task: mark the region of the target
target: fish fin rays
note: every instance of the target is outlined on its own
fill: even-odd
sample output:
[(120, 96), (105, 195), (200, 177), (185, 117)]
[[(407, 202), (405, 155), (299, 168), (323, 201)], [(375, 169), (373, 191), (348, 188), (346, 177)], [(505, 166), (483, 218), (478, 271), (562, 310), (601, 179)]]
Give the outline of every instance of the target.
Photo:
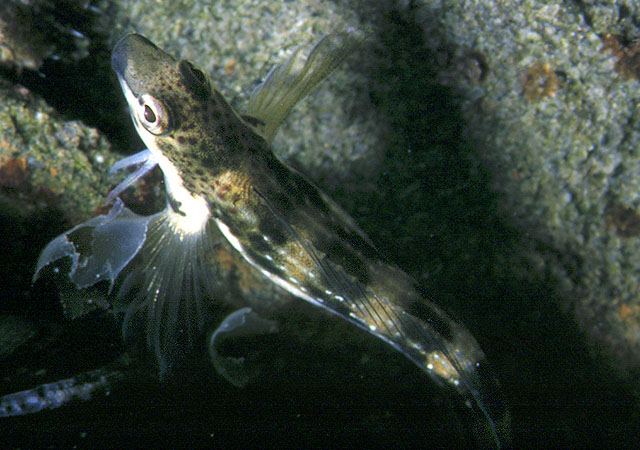
[(357, 46), (360, 40), (355, 29), (350, 31), (332, 33), (326, 36), (317, 43), (305, 59), (302, 55), (301, 48), (297, 48), (289, 58), (283, 63), (274, 67), (268, 74), (263, 82), (255, 88), (251, 95), (246, 113), (252, 128), (268, 142), (272, 141), (278, 128), (296, 104), (310, 92), (316, 85), (330, 74)]
[(159, 366), (161, 377), (171, 367), (175, 358), (186, 349), (190, 349), (207, 319), (208, 304), (217, 290), (216, 282), (217, 276), (213, 265), (206, 263), (207, 258), (212, 258), (215, 239), (211, 234), (213, 230), (206, 230), (196, 233), (184, 233), (173, 222), (174, 211), (168, 208), (155, 216), (149, 223), (146, 240), (137, 257), (139, 264), (135, 264), (116, 287), (117, 291), (114, 301), (115, 309), (124, 312), (123, 335), (128, 340), (144, 329), (147, 348), (153, 350)]
[[(80, 291), (90, 292), (101, 281), (106, 282), (107, 288), (104, 296), (112, 311), (123, 316), (123, 337), (129, 341), (143, 340), (157, 361), (161, 378), (166, 375), (175, 361), (191, 347), (209, 316), (212, 302), (218, 290), (219, 278), (214, 265), (208, 262), (220, 237), (216, 227), (209, 227), (198, 232), (186, 233), (176, 224), (175, 212), (169, 208), (150, 216), (140, 216), (132, 212), (117, 198), (108, 214), (95, 217), (57, 237), (44, 248), (37, 265), (34, 281), (40, 276), (44, 268), (65, 257), (71, 260), (66, 283)], [(90, 300), (80, 292), (71, 292), (63, 297), (64, 310), (75, 311), (74, 317), (86, 310), (82, 303)]]

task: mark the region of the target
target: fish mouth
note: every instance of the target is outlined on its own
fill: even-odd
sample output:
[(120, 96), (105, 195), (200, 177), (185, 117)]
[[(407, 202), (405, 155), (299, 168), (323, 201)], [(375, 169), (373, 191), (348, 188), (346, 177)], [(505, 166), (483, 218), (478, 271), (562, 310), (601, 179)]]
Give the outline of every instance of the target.
[(160, 49), (145, 37), (138, 34), (129, 34), (120, 39), (114, 47), (111, 56), (111, 65), (120, 80), (121, 84), (126, 84), (136, 97), (143, 93), (144, 90), (148, 88), (149, 81), (154, 78), (156, 74), (160, 74), (172, 69), (175, 70), (175, 59), (170, 55)]
[(111, 64), (112, 68), (116, 74), (122, 91), (129, 106), (130, 115), (136, 129), (140, 134), (140, 124), (134, 112), (134, 107), (139, 101), (138, 95), (133, 91), (138, 85), (137, 78), (136, 58), (145, 57), (156, 52), (162, 52), (159, 48), (149, 40), (143, 36), (138, 34), (130, 34), (124, 36), (117, 42), (112, 51), (111, 60)]
[(117, 42), (112, 51), (111, 60), (111, 65), (113, 69), (120, 77), (124, 77), (128, 66), (132, 56), (142, 51), (146, 48), (147, 49), (146, 54), (151, 50), (156, 52), (161, 51), (155, 44), (143, 36), (138, 34), (130, 34), (124, 36)]

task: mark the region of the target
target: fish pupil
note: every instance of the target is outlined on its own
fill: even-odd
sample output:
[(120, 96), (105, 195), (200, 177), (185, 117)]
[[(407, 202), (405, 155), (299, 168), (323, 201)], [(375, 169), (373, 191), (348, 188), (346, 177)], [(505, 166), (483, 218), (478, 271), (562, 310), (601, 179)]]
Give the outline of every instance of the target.
[(145, 105), (144, 110), (144, 116), (145, 120), (149, 123), (154, 123), (157, 119), (157, 118), (151, 107), (147, 105)]

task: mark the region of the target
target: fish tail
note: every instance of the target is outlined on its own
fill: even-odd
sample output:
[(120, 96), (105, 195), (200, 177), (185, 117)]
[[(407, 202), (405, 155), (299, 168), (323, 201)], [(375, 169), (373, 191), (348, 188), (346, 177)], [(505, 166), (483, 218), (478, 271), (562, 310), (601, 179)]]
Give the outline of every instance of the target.
[(437, 381), (454, 389), (460, 395), (471, 415), (477, 444), (483, 447), (502, 448), (510, 443), (510, 414), (499, 382), (477, 342), (465, 327), (452, 320), (434, 304), (422, 300), (419, 316), (414, 315), (415, 311), (397, 310), (393, 307), (390, 315), (402, 339), (391, 339), (390, 343), (408, 357), (419, 367)]

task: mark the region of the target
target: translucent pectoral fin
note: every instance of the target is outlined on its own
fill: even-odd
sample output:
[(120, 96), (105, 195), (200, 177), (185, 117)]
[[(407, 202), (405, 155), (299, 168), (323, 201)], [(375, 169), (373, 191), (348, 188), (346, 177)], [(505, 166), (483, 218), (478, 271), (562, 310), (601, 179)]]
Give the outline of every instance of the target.
[(277, 322), (272, 320), (268, 320), (261, 317), (249, 308), (243, 308), (228, 315), (218, 327), (211, 335), (209, 339), (209, 353), (216, 371), (228, 381), (232, 384), (238, 387), (244, 387), (250, 380), (256, 376), (259, 369), (249, 366), (246, 362), (244, 356), (236, 357), (226, 357), (221, 355), (216, 348), (216, 341), (224, 337), (229, 338), (262, 334), (274, 333), (278, 331)]
[(116, 285), (117, 293), (113, 303), (117, 310), (124, 312), (123, 334), (127, 339), (142, 333), (148, 348), (152, 350), (159, 365), (161, 378), (167, 373), (177, 358), (189, 351), (198, 336), (211, 311), (214, 301), (225, 297), (220, 286), (222, 282), (214, 258), (214, 246), (219, 239), (217, 228), (206, 226), (202, 229), (185, 231), (181, 222), (184, 218), (169, 207), (162, 212), (154, 215), (148, 226), (146, 240), (131, 268), (123, 276)]
[(108, 280), (111, 286), (121, 271), (129, 263), (142, 247), (146, 237), (147, 226), (154, 216), (140, 216), (133, 213), (116, 197), (148, 172), (157, 164), (150, 150), (147, 149), (114, 163), (111, 173), (133, 166), (143, 164), (109, 193), (106, 204), (115, 199), (113, 206), (107, 215), (99, 215), (75, 227), (59, 236), (48, 244), (39, 257), (33, 281), (38, 278), (42, 269), (53, 262), (65, 257), (71, 258), (71, 267), (68, 275), (80, 290), (89, 287), (103, 280)]
[(120, 170), (133, 166), (137, 166), (143, 164), (153, 157), (152, 153), (149, 149), (145, 149), (132, 155), (119, 160), (110, 168), (109, 174), (111, 175)]
[(251, 95), (246, 115), (257, 120), (248, 122), (254, 122), (256, 131), (268, 142), (272, 141), (279, 126), (296, 104), (313, 89), (316, 85), (330, 74), (355, 48), (360, 40), (355, 29), (344, 32), (333, 33), (326, 36), (315, 45), (306, 59), (301, 54), (301, 48), (296, 49), (286, 62), (273, 68), (262, 83), (255, 88)]
[(43, 268), (60, 259), (66, 257), (71, 258), (71, 267), (69, 271), (69, 278), (80, 290), (94, 285), (103, 280), (108, 280), (111, 287), (122, 270), (133, 258), (141, 248), (145, 240), (148, 223), (152, 216), (146, 217), (138, 216), (125, 207), (121, 200), (117, 199), (108, 214), (95, 217), (75, 227), (56, 238), (47, 245), (39, 257), (33, 279), (34, 283), (38, 278)]
[(130, 342), (143, 341), (156, 358), (161, 378), (167, 374), (174, 361), (189, 351), (204, 325), (221, 282), (214, 259), (214, 246), (220, 238), (216, 227), (206, 226), (202, 229), (185, 231), (183, 224), (184, 218), (169, 207), (152, 216), (140, 216), (127, 209), (118, 198), (107, 215), (98, 216), (60, 235), (47, 245), (38, 260), (34, 281), (40, 276), (44, 268), (64, 258), (70, 258), (68, 278), (61, 293), (65, 311), (71, 311), (74, 317), (86, 311), (87, 294), (93, 295), (97, 283), (105, 280), (108, 284), (105, 302), (114, 312), (123, 315), (123, 337)]

